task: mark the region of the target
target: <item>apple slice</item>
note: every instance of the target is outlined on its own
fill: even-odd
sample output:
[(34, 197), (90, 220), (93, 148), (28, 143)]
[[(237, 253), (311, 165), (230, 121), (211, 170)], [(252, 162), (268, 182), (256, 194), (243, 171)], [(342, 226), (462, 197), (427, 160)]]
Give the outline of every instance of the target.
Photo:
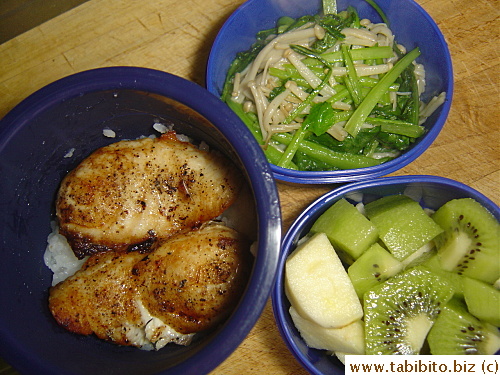
[(285, 267), (285, 292), (291, 304), (301, 316), (321, 326), (328, 328), (341, 328), (363, 317), (363, 309), (352, 283), (342, 263), (325, 233), (317, 233), (299, 245), (287, 259)]
[(364, 354), (364, 325), (362, 321), (358, 320), (344, 327), (338, 328), (326, 328), (319, 325), (300, 316), (296, 310), (291, 306), (289, 311), (295, 326), (297, 328), (308, 347), (317, 349), (354, 354)]

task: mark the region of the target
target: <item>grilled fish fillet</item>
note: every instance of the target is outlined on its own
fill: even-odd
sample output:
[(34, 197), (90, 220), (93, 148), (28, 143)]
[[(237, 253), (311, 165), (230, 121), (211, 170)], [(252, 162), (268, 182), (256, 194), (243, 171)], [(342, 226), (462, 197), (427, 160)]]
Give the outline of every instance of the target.
[(193, 231), (186, 235), (182, 235), (170, 240), (134, 265), (132, 272), (136, 277), (137, 286), (146, 309), (153, 315), (158, 317), (181, 333), (197, 332), (211, 328), (227, 317), (245, 288), (251, 262), (250, 253), (250, 243), (234, 230), (221, 224), (205, 226), (201, 231)]
[(70, 331), (84, 335), (94, 334), (101, 338), (121, 345), (142, 346), (152, 344), (157, 350), (169, 342), (189, 344), (194, 333), (214, 327), (229, 315), (243, 292), (251, 269), (252, 261), (247, 240), (234, 230), (220, 223), (211, 223), (189, 232), (173, 236), (150, 253), (108, 251), (92, 255), (78, 272), (50, 289), (49, 307), (57, 322)]
[(148, 250), (155, 241), (195, 227), (218, 216), (235, 200), (243, 180), (239, 170), (219, 153), (203, 151), (190, 143), (179, 141), (173, 131), (154, 139), (146, 138), (137, 140), (121, 141), (102, 148), (94, 152), (64, 178), (59, 190), (56, 202), (56, 212), (60, 228), (60, 233), (66, 237), (75, 254), (79, 259), (101, 251)]

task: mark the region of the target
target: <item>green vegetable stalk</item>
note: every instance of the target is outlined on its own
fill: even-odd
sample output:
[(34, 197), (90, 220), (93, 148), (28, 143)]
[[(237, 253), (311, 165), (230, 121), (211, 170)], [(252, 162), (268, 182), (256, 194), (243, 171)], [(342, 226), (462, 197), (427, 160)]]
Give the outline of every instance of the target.
[[(354, 155), (346, 153), (333, 151), (316, 143), (308, 141), (303, 141), (299, 144), (297, 144), (297, 149), (306, 154), (312, 157), (329, 164), (339, 169), (354, 169), (375, 166), (387, 161), (388, 158), (375, 159), (361, 155)], [(284, 133), (274, 134), (272, 139), (288, 145), (289, 145), (293, 142), (292, 135)]]
[[(305, 137), (309, 123), (306, 119), (298, 130), (294, 133), (292, 141), (288, 146), (283, 154), (280, 159), (277, 165), (281, 167), (286, 168), (295, 154), (297, 150), (299, 145)], [(312, 101), (328, 83), (331, 76), (331, 68), (321, 83), (313, 91), (284, 121), (284, 123), (290, 123), (298, 114), (302, 112), (303, 108), (310, 104)]]
[(377, 104), (381, 97), (388, 91), (390, 86), (394, 83), (399, 76), (420, 54), (420, 49), (417, 47), (405, 55), (399, 60), (396, 63), (391, 70), (384, 75), (377, 84), (373, 87), (369, 93), (359, 105), (356, 109), (351, 117), (347, 122), (344, 129), (355, 138), (366, 119)]

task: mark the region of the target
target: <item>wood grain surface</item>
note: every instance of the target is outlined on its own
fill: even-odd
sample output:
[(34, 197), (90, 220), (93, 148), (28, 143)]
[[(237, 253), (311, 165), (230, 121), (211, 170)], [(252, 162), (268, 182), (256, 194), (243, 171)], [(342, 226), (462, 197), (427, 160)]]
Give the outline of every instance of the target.
[[(73, 73), (93, 68), (120, 65), (145, 67), (167, 71), (203, 85), (206, 64), (211, 45), (219, 29), (230, 14), (241, 4), (242, 0), (91, 0), (51, 20), (0, 45), (0, 118), (27, 96), (48, 83)], [(496, 203), (500, 204), (499, 140), (499, 58), (498, 51), (499, 9), (497, 0), (416, 0), (434, 19), (444, 34), (452, 55), (455, 78), (455, 91), (449, 118), (442, 132), (428, 150), (415, 161), (392, 175), (427, 174), (444, 176), (469, 185), (486, 195)], [(213, 374), (302, 374), (306, 373), (288, 351), (276, 328), (270, 302), (261, 317), (244, 342)], [(315, 199), (333, 188), (333, 185), (308, 186), (278, 183), (282, 209), (284, 232), (304, 208)]]

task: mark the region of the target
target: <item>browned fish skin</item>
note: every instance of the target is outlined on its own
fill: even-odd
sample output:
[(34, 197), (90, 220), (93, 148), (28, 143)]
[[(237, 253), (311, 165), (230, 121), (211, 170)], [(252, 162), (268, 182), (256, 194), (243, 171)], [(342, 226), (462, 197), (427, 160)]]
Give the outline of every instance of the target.
[(127, 336), (127, 327), (141, 325), (140, 313), (136, 305), (137, 290), (130, 271), (136, 262), (140, 261), (145, 255), (135, 252), (130, 253), (109, 251), (104, 253), (96, 254), (88, 259), (80, 271), (71, 277), (51, 288), (49, 298), (49, 307), (56, 321), (68, 330), (72, 332), (84, 335), (96, 334), (99, 338), (111, 341), (121, 345), (131, 345)]
[(249, 245), (236, 231), (221, 225), (209, 225), (198, 231), (194, 231), (187, 235), (174, 238), (150, 254), (134, 266), (133, 273), (137, 276), (138, 286), (142, 301), (151, 314), (158, 317), (181, 333), (192, 333), (207, 329), (217, 324), (229, 314), (242, 293), (246, 283), (251, 262)]
[(179, 141), (171, 132), (155, 139), (146, 138), (138, 140), (118, 142), (97, 150), (66, 176), (61, 185), (56, 202), (56, 210), (61, 233), (65, 236), (78, 258), (107, 250), (138, 250), (147, 251), (160, 235), (164, 238), (184, 230), (188, 230), (216, 217), (232, 204), (240, 188), (242, 181), (241, 174), (228, 160), (218, 153), (200, 150), (190, 143)]
[(145, 327), (138, 304), (145, 307), (151, 315), (160, 319), (178, 332), (185, 334), (198, 332), (214, 327), (228, 316), (237, 303), (244, 290), (252, 264), (248, 242), (234, 230), (223, 225), (211, 223), (192, 231), (174, 236), (147, 255), (136, 252), (121, 252), (109, 251), (91, 256), (82, 269), (50, 290), (49, 307), (57, 322), (70, 331), (84, 335), (95, 334), (99, 337), (123, 345), (133, 345), (126, 331)]

